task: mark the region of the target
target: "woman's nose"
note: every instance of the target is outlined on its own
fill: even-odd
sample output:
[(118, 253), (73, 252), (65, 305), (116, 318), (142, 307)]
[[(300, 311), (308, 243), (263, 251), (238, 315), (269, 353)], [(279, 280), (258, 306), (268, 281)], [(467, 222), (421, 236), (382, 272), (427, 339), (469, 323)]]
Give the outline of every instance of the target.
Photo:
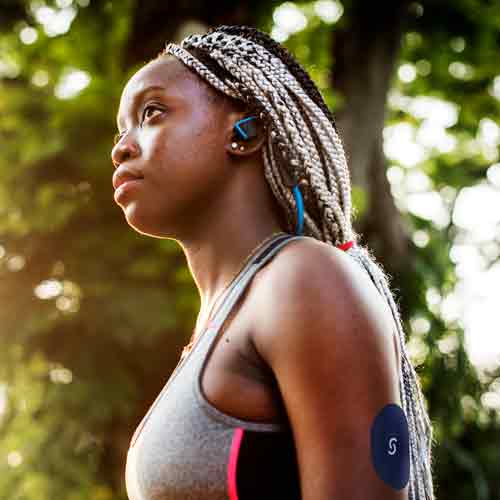
[(128, 134), (126, 134), (115, 144), (111, 152), (111, 158), (113, 163), (115, 167), (131, 158), (138, 156), (139, 152), (139, 147), (136, 141)]

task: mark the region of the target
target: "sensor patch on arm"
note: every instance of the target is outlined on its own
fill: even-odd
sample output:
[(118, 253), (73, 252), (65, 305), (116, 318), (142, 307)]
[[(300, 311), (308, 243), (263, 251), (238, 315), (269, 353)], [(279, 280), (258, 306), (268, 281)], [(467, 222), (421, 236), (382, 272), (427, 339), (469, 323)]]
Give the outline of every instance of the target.
[(391, 403), (386, 405), (382, 409), (377, 415), (371, 429), (371, 451), (372, 461), (377, 474), (383, 481), (395, 489), (400, 490), (406, 486), (409, 480), (410, 463), (409, 448), (409, 437), (408, 424), (405, 413), (399, 405)]

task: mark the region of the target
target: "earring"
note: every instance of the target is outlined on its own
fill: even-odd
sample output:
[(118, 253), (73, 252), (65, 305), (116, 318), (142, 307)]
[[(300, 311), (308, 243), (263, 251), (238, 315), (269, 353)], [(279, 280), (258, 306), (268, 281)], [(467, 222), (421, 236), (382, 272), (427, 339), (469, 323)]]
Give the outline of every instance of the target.
[(231, 146), (233, 150), (234, 149), (237, 149), (238, 145), (236, 142), (232, 142)]
[(242, 145), (239, 147), (240, 151), (244, 151), (245, 147)]

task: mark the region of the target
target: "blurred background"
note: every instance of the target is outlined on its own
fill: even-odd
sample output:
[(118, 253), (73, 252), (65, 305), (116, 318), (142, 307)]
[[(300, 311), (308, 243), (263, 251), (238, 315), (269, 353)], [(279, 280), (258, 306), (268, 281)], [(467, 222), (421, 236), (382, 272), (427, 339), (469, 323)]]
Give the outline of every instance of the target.
[(173, 241), (148, 238), (131, 230), (113, 197), (111, 151), (121, 90), (130, 76), (165, 47), (165, 43), (219, 24), (248, 24), (265, 30), (291, 50), (310, 73), (333, 112), (344, 142), (352, 177), (357, 229), (392, 278), (391, 285), (404, 317), (409, 349), (423, 388), (438, 444), (434, 450), (436, 491), (438, 500), (500, 499), (500, 162), (500, 2), (492, 0), (396, 1), (373, 2), (326, 0), (291, 2), (241, 0), (237, 2), (98, 0), (0, 0), (0, 500), (125, 500), (124, 465), (129, 442), (135, 428), (170, 375), (193, 329), (200, 302), (180, 247)]

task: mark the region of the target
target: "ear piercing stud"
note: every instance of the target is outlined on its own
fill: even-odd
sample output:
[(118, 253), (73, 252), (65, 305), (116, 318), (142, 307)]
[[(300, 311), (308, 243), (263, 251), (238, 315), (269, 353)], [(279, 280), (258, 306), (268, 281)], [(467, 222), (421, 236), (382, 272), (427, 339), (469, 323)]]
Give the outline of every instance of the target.
[[(238, 143), (234, 142), (232, 142), (231, 146), (233, 150), (236, 150), (238, 147)], [(240, 151), (244, 151), (245, 147), (242, 145), (240, 145), (239, 148)]]

